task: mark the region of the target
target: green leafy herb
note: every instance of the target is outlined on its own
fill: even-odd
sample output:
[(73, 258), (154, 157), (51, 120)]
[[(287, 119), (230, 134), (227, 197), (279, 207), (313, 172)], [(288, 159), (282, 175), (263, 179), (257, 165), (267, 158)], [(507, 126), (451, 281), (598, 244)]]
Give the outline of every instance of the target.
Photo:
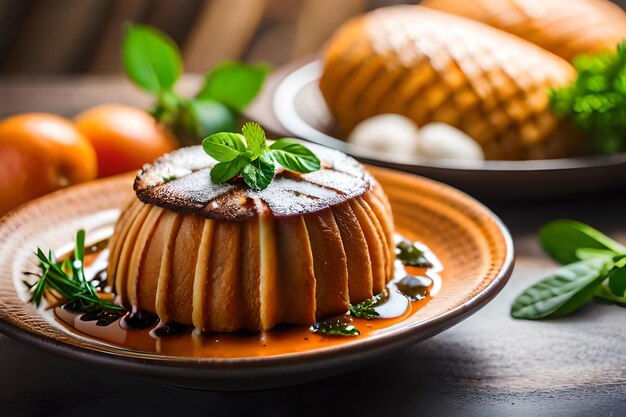
[(359, 318), (364, 318), (369, 320), (380, 316), (380, 314), (376, 311), (375, 307), (385, 302), (389, 297), (387, 290), (385, 289), (383, 292), (377, 295), (372, 298), (355, 305), (350, 305), (349, 311), (352, 316)]
[(592, 151), (603, 154), (626, 151), (626, 41), (617, 46), (615, 53), (601, 53), (594, 55), (582, 55), (575, 58), (573, 64), (578, 73), (576, 80), (569, 85), (551, 90), (550, 95), (551, 105), (555, 112), (568, 117), (591, 138)]
[(611, 291), (615, 296), (620, 297), (624, 297), (626, 294), (626, 257), (622, 257), (616, 261), (612, 268), (609, 272), (608, 277), (608, 286)]
[(247, 151), (238, 155), (233, 159), (229, 161), (224, 161), (217, 164), (212, 168), (210, 173), (211, 181), (218, 184), (224, 183), (240, 174), (243, 170), (251, 161), (251, 154)]
[(174, 175), (167, 175), (169, 176), (165, 176), (162, 178), (165, 183), (167, 183), (177, 179), (178, 177)]
[(246, 108), (259, 92), (268, 73), (271, 68), (266, 64), (258, 64), (248, 65), (240, 62), (228, 61), (217, 65), (213, 70), (206, 75), (204, 84), (200, 92), (198, 93), (197, 98), (215, 100), (224, 104), (233, 110), (239, 112)]
[(140, 87), (149, 92), (158, 93), (172, 89), (182, 72), (182, 59), (179, 49), (173, 40), (163, 33), (153, 28), (147, 26), (134, 24), (129, 26), (123, 45), (123, 61), (126, 72), (131, 80)]
[(268, 153), (264, 153), (256, 159), (243, 168), (242, 175), (244, 180), (249, 187), (253, 189), (259, 190), (267, 188), (274, 178), (275, 170), (274, 161)]
[(300, 144), (286, 139), (279, 139), (268, 147), (266, 141), (266, 135), (261, 126), (255, 123), (249, 122), (243, 125), (242, 134), (220, 132), (204, 139), (203, 144), (204, 151), (219, 162), (211, 171), (211, 180), (215, 183), (224, 183), (240, 175), (249, 187), (256, 190), (261, 190), (267, 188), (275, 176), (275, 162), (290, 170), (305, 173), (320, 168), (320, 162), (316, 155), (307, 148)]
[(586, 253), (580, 249), (586, 249), (589, 256), (589, 249), (605, 250), (614, 255), (626, 250), (621, 244), (608, 237), (597, 230), (583, 223), (572, 220), (557, 220), (547, 224), (541, 228), (539, 235), (540, 241), (545, 251), (562, 264), (568, 264), (583, 259), (578, 256)]
[(601, 299), (611, 302), (615, 303), (622, 306), (626, 306), (626, 296), (617, 296), (609, 289), (608, 284), (608, 280), (605, 280), (602, 284), (597, 287), (594, 292), (594, 296)]
[(418, 248), (416, 246), (413, 242), (406, 240), (402, 240), (397, 244), (396, 249), (396, 258), (402, 261), (404, 265), (429, 268), (434, 266), (431, 262), (427, 259), (424, 252)]
[(352, 337), (360, 335), (360, 331), (356, 327), (352, 325), (352, 319), (348, 316), (342, 316), (337, 318), (333, 318), (317, 322), (310, 327), (310, 330), (315, 333), (330, 336), (347, 336)]
[(514, 318), (525, 319), (539, 319), (564, 315), (575, 311), (585, 304), (594, 296), (618, 303), (626, 303), (626, 248), (617, 242), (593, 228), (582, 223), (570, 220), (558, 220), (545, 225), (540, 232), (540, 239), (545, 250), (557, 260), (566, 265), (529, 288), (516, 298), (511, 309), (511, 314)]
[(31, 294), (31, 302), (39, 307), (46, 291), (51, 290), (55, 291), (59, 296), (68, 301), (68, 305), (76, 311), (87, 312), (98, 312), (104, 310), (113, 310), (124, 311), (123, 307), (108, 301), (100, 299), (95, 288), (91, 282), (86, 279), (84, 271), (84, 246), (85, 234), (84, 230), (79, 230), (76, 236), (76, 244), (73, 256), (61, 262), (57, 260), (50, 250), (47, 255), (40, 249), (37, 250), (36, 255), (40, 262), (41, 275), (37, 275), (38, 279), (36, 283), (27, 285)]
[(203, 141), (202, 145), (205, 152), (218, 161), (222, 162), (231, 161), (242, 153), (246, 151), (246, 144), (242, 135), (234, 133), (221, 132), (212, 135), (208, 137)]
[(217, 132), (234, 130), (239, 115), (250, 103), (259, 92), (269, 71), (269, 66), (265, 64), (248, 64), (232, 61), (219, 64), (206, 74), (204, 84), (197, 96), (193, 98), (182, 97), (173, 90), (183, 71), (182, 56), (175, 42), (163, 32), (148, 26), (134, 24), (129, 25), (123, 43), (123, 59), (125, 71), (130, 79), (140, 88), (156, 96), (156, 104), (151, 112), (155, 119), (171, 128), (183, 144), (195, 144), (205, 137)]
[(538, 319), (568, 314), (578, 309), (590, 300), (596, 288), (606, 277), (607, 270), (609, 266), (607, 260), (603, 258), (594, 258), (576, 262), (561, 268), (551, 275), (529, 288), (516, 298), (511, 310), (511, 314), (514, 318), (525, 319)]
[(272, 155), (280, 165), (292, 171), (306, 173), (316, 171), (320, 169), (320, 162), (316, 155), (307, 148), (298, 143), (288, 139), (279, 139), (270, 146), (270, 151)]

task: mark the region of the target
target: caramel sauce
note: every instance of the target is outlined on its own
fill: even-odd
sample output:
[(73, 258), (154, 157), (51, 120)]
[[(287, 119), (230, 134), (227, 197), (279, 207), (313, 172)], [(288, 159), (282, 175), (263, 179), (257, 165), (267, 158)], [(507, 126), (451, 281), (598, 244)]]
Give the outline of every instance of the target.
[[(125, 349), (170, 356), (208, 358), (234, 358), (271, 356), (320, 349), (349, 343), (355, 340), (373, 337), (380, 331), (399, 323), (414, 315), (427, 304), (440, 288), (442, 267), (432, 253), (428, 251), (429, 259), (433, 260), (434, 267), (429, 269), (413, 267), (405, 267), (398, 263), (394, 280), (388, 284), (388, 290), (393, 296), (381, 307), (381, 317), (369, 320), (354, 317), (352, 323), (360, 332), (360, 336), (332, 336), (313, 333), (307, 325), (280, 325), (268, 331), (257, 333), (244, 332), (226, 333), (200, 334), (188, 326), (177, 323), (161, 323), (155, 315), (143, 312), (131, 312), (107, 325), (98, 324), (97, 320), (86, 321), (84, 317), (86, 313), (77, 313), (60, 306), (54, 309), (56, 319), (70, 332), (76, 332)], [(395, 283), (406, 277), (429, 277), (432, 285), (424, 292), (425, 296), (417, 301), (410, 301), (399, 292)], [(86, 273), (88, 279), (97, 277), (101, 281), (102, 265), (106, 265), (108, 253), (104, 245), (99, 245), (85, 257)], [(391, 311), (396, 313), (382, 313)]]

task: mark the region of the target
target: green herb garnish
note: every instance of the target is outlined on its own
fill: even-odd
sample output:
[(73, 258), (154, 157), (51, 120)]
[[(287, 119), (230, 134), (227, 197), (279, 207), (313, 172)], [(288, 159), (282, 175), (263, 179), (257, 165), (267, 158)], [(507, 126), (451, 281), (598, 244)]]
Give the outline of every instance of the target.
[(157, 120), (169, 126), (185, 144), (197, 144), (202, 138), (217, 132), (235, 130), (238, 116), (258, 94), (270, 69), (266, 64), (249, 64), (233, 61), (224, 62), (216, 66), (205, 75), (204, 83), (197, 95), (193, 98), (182, 97), (173, 90), (183, 71), (183, 61), (181, 52), (174, 41), (164, 33), (152, 27), (134, 24), (129, 26), (123, 42), (123, 58), (126, 74), (137, 86), (156, 96), (157, 102), (151, 113)]
[(396, 258), (402, 261), (404, 265), (429, 268), (434, 266), (431, 262), (427, 259), (424, 252), (418, 248), (416, 246), (413, 242), (406, 240), (402, 240), (397, 244), (396, 249)]
[(73, 255), (62, 261), (57, 261), (51, 250), (47, 256), (41, 249), (37, 249), (36, 255), (40, 262), (41, 275), (35, 275), (39, 278), (34, 284), (26, 283), (31, 293), (31, 303), (39, 307), (46, 291), (52, 290), (68, 302), (68, 306), (74, 311), (96, 313), (105, 310), (125, 311), (123, 307), (108, 301), (100, 299), (93, 284), (86, 279), (84, 271), (84, 248), (85, 234), (84, 230), (78, 230), (76, 237), (76, 243)]
[(360, 318), (364, 318), (368, 320), (373, 319), (381, 315), (376, 311), (375, 307), (383, 302), (388, 298), (388, 294), (386, 290), (381, 293), (373, 297), (355, 305), (350, 305), (349, 310), (350, 314), (355, 317)]
[(590, 137), (592, 152), (602, 154), (626, 151), (626, 41), (618, 45), (615, 53), (601, 53), (593, 55), (582, 55), (575, 58), (573, 64), (578, 73), (576, 80), (572, 83), (564, 87), (552, 89), (549, 93), (552, 107), (555, 113), (571, 118), (576, 125)]
[(356, 327), (352, 325), (352, 319), (348, 316), (342, 316), (337, 318), (333, 318), (317, 322), (310, 327), (310, 330), (315, 333), (331, 336), (347, 336), (352, 337), (360, 335), (360, 331)]
[(540, 319), (565, 315), (575, 311), (587, 303), (594, 296), (620, 303), (626, 300), (626, 247), (591, 227), (579, 222), (568, 220), (558, 220), (545, 225), (541, 230), (539, 236), (543, 248), (558, 261), (566, 265), (529, 288), (516, 298), (511, 309), (511, 314), (514, 318), (525, 319)]
[(212, 169), (210, 173), (212, 182), (220, 184), (228, 181), (240, 174), (251, 189), (260, 190), (267, 188), (274, 178), (275, 172), (275, 162), (289, 170), (304, 173), (320, 170), (320, 161), (314, 153), (304, 146), (289, 139), (280, 139), (268, 146), (266, 142), (266, 135), (261, 126), (255, 123), (249, 122), (242, 127), (242, 134), (221, 132), (212, 135), (204, 139), (202, 143), (205, 152), (219, 162)]

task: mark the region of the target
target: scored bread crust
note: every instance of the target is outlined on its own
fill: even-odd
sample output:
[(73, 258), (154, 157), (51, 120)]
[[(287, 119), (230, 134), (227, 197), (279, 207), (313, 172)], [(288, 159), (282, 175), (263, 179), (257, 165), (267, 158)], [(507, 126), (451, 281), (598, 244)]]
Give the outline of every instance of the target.
[(577, 55), (607, 51), (613, 51), (618, 43), (626, 39), (626, 13), (617, 5), (605, 0), (436, 0), (425, 0), (420, 5), (472, 19), (518, 36), (570, 61)]
[(574, 70), (566, 61), (520, 38), (471, 20), (419, 6), (395, 6), (378, 9), (349, 21), (340, 28), (328, 44), (324, 59), (320, 89), (343, 134), (347, 134), (360, 122), (377, 114), (394, 113), (407, 116), (420, 126), (430, 122), (443, 122), (458, 128), (476, 140), (483, 148), (488, 159), (534, 159), (564, 157), (585, 152), (583, 140), (567, 130), (549, 109), (548, 87), (564, 85), (574, 78)]
[[(269, 329), (280, 323), (311, 324), (317, 320), (345, 313), (351, 304), (359, 303), (381, 292), (393, 277), (395, 256), (394, 229), (390, 205), (380, 185), (354, 160), (339, 152), (315, 146), (309, 146), (322, 160), (323, 169), (294, 180), (293, 173), (281, 172), (266, 190), (269, 194), (250, 190), (237, 183), (207, 187), (211, 167), (216, 163), (197, 147), (178, 150), (144, 167), (135, 182), (137, 196), (122, 213), (109, 243), (110, 259), (107, 271), (109, 281), (125, 308), (157, 314), (161, 321), (188, 324), (203, 332), (259, 331)], [(238, 205), (246, 210), (232, 209)]]

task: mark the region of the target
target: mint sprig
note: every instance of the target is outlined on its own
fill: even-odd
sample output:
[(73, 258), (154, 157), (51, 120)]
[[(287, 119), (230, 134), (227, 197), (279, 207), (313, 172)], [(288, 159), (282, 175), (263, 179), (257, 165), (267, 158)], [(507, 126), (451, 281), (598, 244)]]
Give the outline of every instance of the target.
[(594, 296), (621, 304), (626, 302), (626, 247), (586, 224), (570, 220), (558, 220), (547, 224), (541, 230), (539, 235), (542, 246), (551, 256), (564, 265), (555, 272), (527, 289), (515, 299), (511, 309), (511, 316), (520, 319), (540, 319), (561, 316), (574, 312), (584, 305)]
[(222, 132), (211, 135), (203, 140), (202, 145), (205, 152), (219, 162), (212, 169), (210, 174), (212, 182), (222, 184), (240, 175), (251, 189), (262, 190), (268, 187), (275, 175), (276, 163), (291, 171), (303, 173), (313, 172), (320, 169), (320, 160), (313, 152), (304, 146), (292, 140), (284, 138), (276, 141), (268, 146), (265, 132), (258, 123), (249, 122), (243, 125), (242, 134)]
[(133, 24), (129, 26), (123, 42), (123, 61), (126, 74), (135, 85), (156, 96), (156, 103), (151, 112), (155, 119), (171, 128), (183, 144), (196, 144), (203, 138), (217, 132), (234, 131), (240, 114), (258, 94), (270, 69), (267, 64), (246, 64), (241, 62), (229, 61), (218, 64), (205, 75), (204, 83), (197, 95), (192, 98), (181, 96), (173, 90), (183, 72), (182, 55), (175, 42), (166, 34), (154, 28), (143, 25)]

